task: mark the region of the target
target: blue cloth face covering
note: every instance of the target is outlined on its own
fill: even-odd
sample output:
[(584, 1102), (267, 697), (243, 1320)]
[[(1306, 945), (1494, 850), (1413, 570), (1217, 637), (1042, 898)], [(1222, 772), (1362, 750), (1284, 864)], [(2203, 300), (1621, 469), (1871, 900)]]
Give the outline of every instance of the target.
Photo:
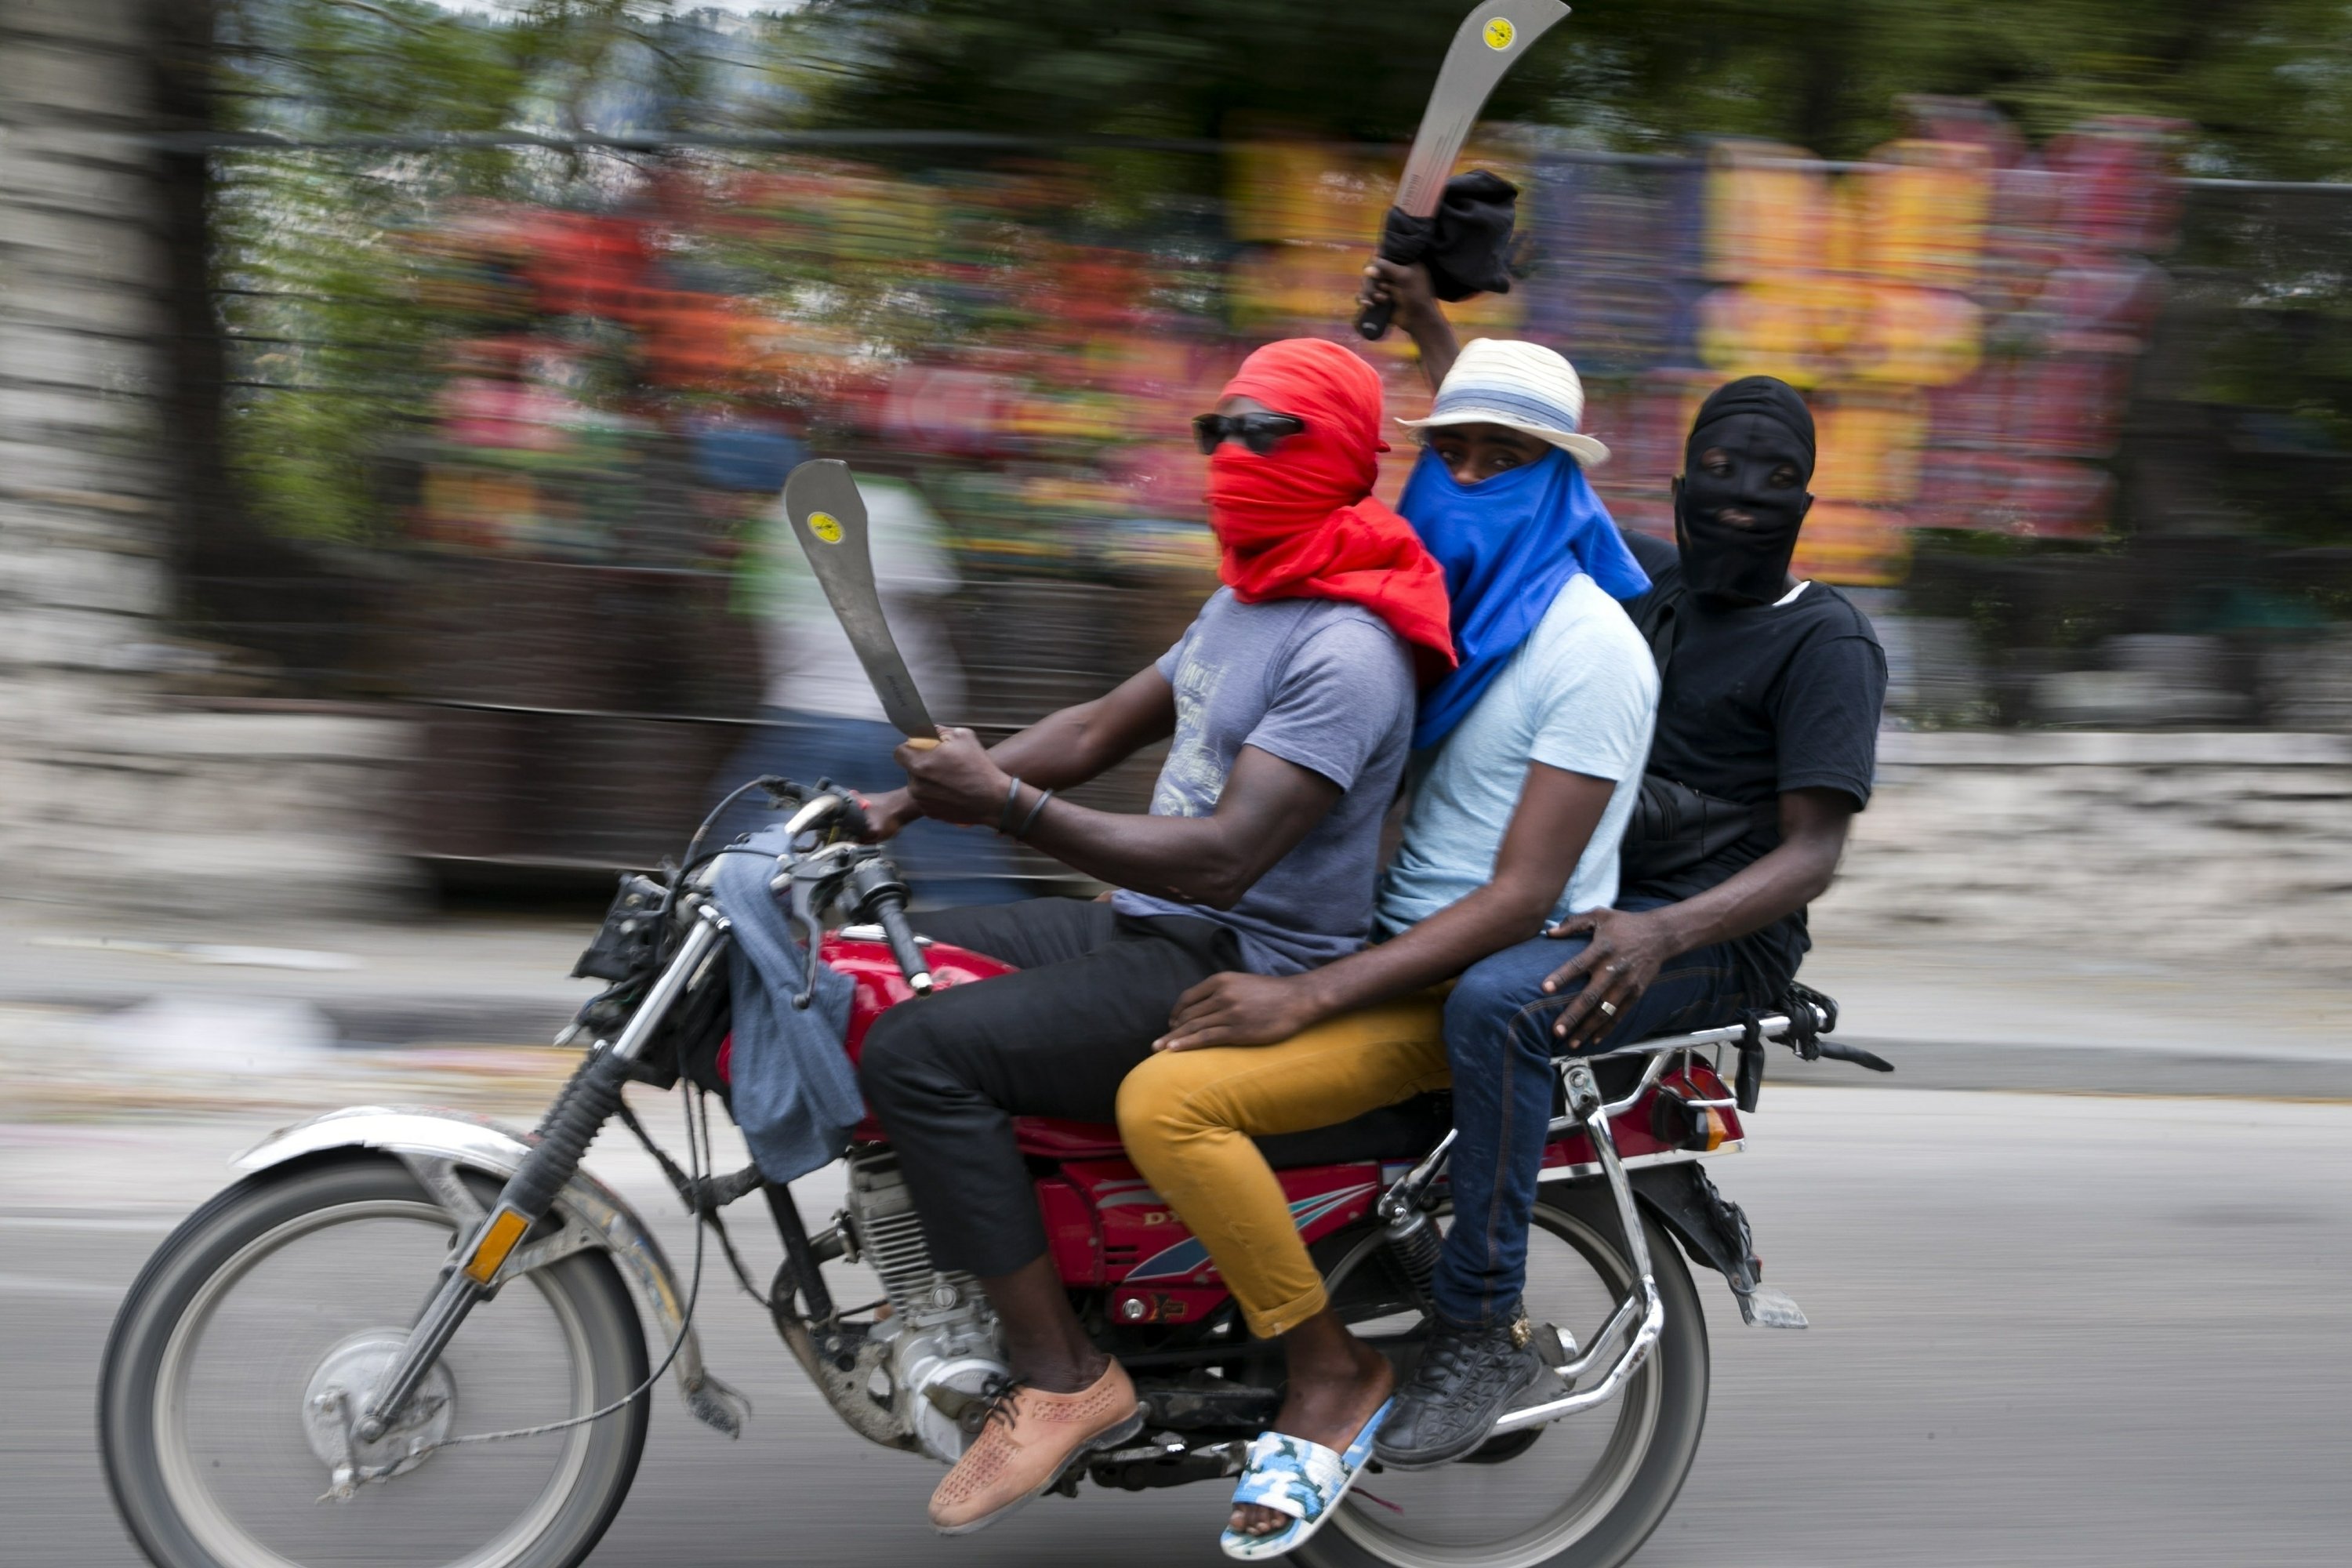
[(1582, 570), (1609, 595), (1622, 602), (1646, 592), (1651, 584), (1572, 456), (1556, 447), (1543, 459), (1467, 486), (1457, 483), (1433, 448), (1423, 451), (1397, 507), (1444, 570), (1452, 607), (1452, 628), (1460, 665), (1421, 697), (1412, 744), (1417, 749), (1437, 745), (1472, 709), (1543, 616), (1567, 579)]

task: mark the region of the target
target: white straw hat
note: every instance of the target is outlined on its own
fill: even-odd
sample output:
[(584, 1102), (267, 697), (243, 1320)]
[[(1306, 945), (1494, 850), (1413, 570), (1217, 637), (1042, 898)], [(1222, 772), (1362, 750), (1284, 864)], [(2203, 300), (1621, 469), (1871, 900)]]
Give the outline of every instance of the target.
[(1479, 423), (1493, 424), (1525, 432), (1569, 451), (1589, 468), (1606, 462), (1611, 453), (1603, 443), (1578, 431), (1585, 402), (1580, 379), (1570, 362), (1555, 351), (1525, 341), (1477, 339), (1468, 343), (1442, 384), (1429, 416), (1398, 423), (1414, 428)]

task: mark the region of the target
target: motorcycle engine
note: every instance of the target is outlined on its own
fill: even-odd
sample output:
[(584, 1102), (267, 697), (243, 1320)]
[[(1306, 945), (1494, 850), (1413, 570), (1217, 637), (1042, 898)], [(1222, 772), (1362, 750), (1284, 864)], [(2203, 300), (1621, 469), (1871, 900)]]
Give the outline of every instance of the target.
[(871, 1339), (888, 1347), (884, 1365), (892, 1385), (889, 1396), (895, 1415), (925, 1451), (951, 1465), (974, 1436), (990, 1390), (1010, 1375), (1001, 1353), (996, 1321), (977, 1281), (969, 1274), (939, 1270), (934, 1265), (895, 1153), (882, 1150), (850, 1157), (845, 1228), (861, 1258), (879, 1278), (892, 1313), (875, 1326)]

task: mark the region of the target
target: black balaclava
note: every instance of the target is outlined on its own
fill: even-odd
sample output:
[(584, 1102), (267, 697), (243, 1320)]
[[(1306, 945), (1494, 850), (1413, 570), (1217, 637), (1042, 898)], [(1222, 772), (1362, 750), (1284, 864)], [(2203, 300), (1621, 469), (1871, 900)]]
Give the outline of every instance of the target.
[[(1781, 596), (1799, 531), (1813, 498), (1804, 489), (1815, 465), (1815, 435), (1811, 415), (1797, 391), (1776, 378), (1752, 375), (1719, 387), (1702, 405), (1686, 443), (1684, 472), (1675, 488), (1675, 524), (1685, 582), (1693, 595), (1730, 604), (1770, 604)], [(1731, 458), (1731, 472), (1720, 477), (1704, 471), (1698, 459), (1710, 448), (1722, 448)], [(1801, 479), (1797, 489), (1772, 489), (1767, 482), (1771, 471), (1784, 463), (1795, 466)], [(1746, 526), (1720, 520), (1724, 509), (1736, 509), (1754, 521)]]

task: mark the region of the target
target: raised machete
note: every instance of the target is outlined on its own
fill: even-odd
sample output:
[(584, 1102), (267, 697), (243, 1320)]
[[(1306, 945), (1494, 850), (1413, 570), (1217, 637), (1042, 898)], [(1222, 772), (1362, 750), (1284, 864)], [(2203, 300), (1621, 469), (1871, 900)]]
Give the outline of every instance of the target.
[[(1473, 9), (1460, 26), (1448, 50), (1408, 156), (1392, 206), (1412, 217), (1426, 219), (1436, 214), (1454, 165), (1493, 88), (1536, 40), (1570, 13), (1561, 0), (1496, 0)], [(1366, 306), (1357, 318), (1357, 330), (1367, 341), (1384, 337), (1393, 312), (1392, 301)]]

